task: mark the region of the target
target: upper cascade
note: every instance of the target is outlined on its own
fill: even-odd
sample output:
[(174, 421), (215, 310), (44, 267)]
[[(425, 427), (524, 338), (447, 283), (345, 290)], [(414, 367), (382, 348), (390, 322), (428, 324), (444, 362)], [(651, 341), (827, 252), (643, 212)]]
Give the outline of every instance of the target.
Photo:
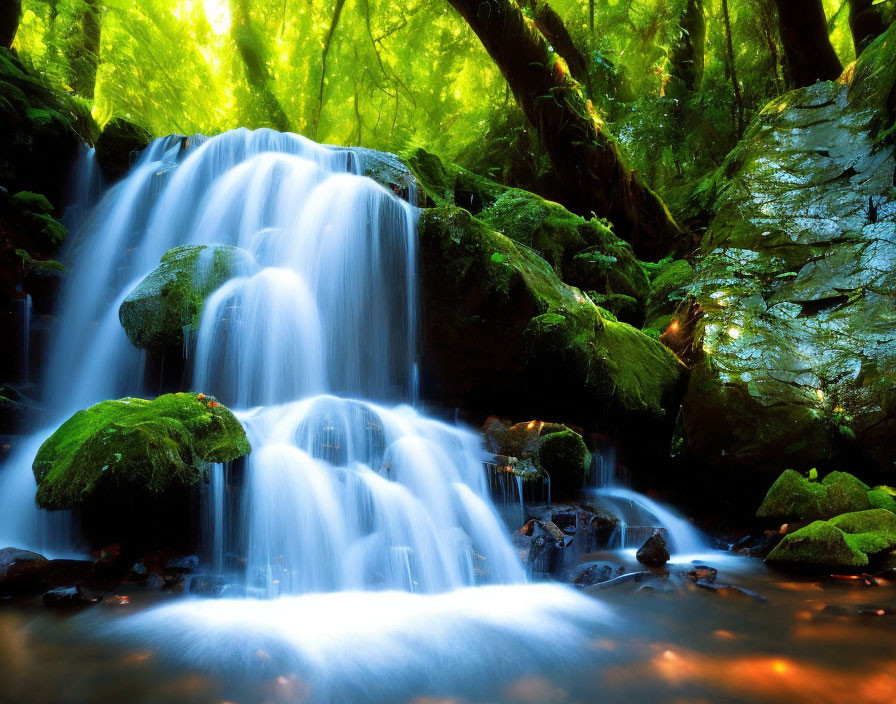
[[(187, 361), (181, 386), (217, 397), (241, 418), (253, 449), (242, 474), (241, 501), (233, 502), (223, 487), (235, 481), (228, 466), (213, 468), (204, 541), (219, 569), (230, 551), (247, 556), (247, 593), (266, 596), (347, 589), (396, 589), (431, 592), (484, 583), (524, 582), (524, 572), (490, 504), (478, 440), (471, 433), (423, 417), (408, 404), (414, 402), (416, 343), (416, 209), (362, 173), (370, 153), (316, 144), (294, 134), (240, 129), (210, 138), (166, 137), (148, 146), (123, 180), (109, 190), (87, 218), (74, 246), (46, 383), (61, 418), (103, 399), (158, 394), (157, 361), (181, 353), (177, 348), (150, 355), (134, 346), (121, 325), (145, 310), (190, 322), (176, 338)], [(152, 302), (154, 294), (191, 308), (182, 316)], [(119, 321), (119, 309), (126, 300), (131, 308)], [(214, 258), (226, 250), (231, 265)], [(193, 279), (194, 290), (174, 290)], [(136, 339), (151, 348), (151, 335)], [(17, 460), (29, 467), (33, 454)]]

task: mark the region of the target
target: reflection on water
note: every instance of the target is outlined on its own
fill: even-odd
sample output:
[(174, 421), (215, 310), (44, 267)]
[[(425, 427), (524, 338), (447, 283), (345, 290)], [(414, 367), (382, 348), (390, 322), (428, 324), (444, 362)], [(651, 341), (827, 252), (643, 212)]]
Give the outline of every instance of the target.
[[(602, 591), (599, 600), (557, 585), (495, 586), (431, 595), (386, 592), (315, 594), (272, 601), (204, 600), (134, 593), (128, 606), (101, 605), (74, 616), (58, 616), (40, 607), (0, 611), (0, 670), (7, 674), (0, 700), (12, 701), (97, 702), (407, 702), (415, 704), (438, 702), (844, 702), (890, 703), (896, 700), (896, 664), (892, 660), (892, 613), (896, 611), (896, 583), (879, 578), (879, 586), (866, 586), (863, 580), (795, 579), (770, 572), (758, 560), (710, 553), (700, 560), (719, 568), (718, 581), (737, 585), (767, 597), (764, 603), (739, 592), (719, 593), (684, 582), (669, 593), (632, 584)], [(584, 559), (631, 560), (627, 553), (588, 554)]]

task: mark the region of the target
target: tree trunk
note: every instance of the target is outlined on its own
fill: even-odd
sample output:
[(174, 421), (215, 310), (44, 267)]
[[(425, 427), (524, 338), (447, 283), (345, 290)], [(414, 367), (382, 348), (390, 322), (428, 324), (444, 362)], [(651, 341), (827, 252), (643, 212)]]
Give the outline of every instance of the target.
[(728, 66), (728, 70), (732, 85), (734, 97), (734, 102), (733, 109), (735, 120), (735, 127), (738, 139), (743, 135), (744, 129), (744, 111), (743, 98), (737, 74), (733, 45), (731, 26), (727, 0), (722, 0), (722, 6), (726, 38), (726, 53)]
[(835, 80), (842, 71), (842, 66), (830, 42), (822, 0), (776, 0), (781, 38), (784, 48), (788, 81), (791, 87), (804, 87), (821, 80)]
[(885, 31), (886, 27), (879, 5), (873, 5), (873, 0), (849, 0), (849, 22), (857, 58), (868, 45)]
[(503, 74), (527, 118), (539, 134), (551, 159), (564, 205), (585, 216), (593, 212), (612, 221), (619, 236), (630, 242), (639, 258), (660, 259), (678, 245), (681, 232), (663, 203), (626, 164), (615, 142), (603, 129), (602, 121), (585, 98), (578, 83), (572, 78), (562, 57), (551, 50), (545, 37), (526, 19), (516, 0), (448, 0), (471, 27)]
[(81, 20), (79, 33), (74, 38), (69, 66), (69, 82), (76, 95), (92, 100), (94, 97), (99, 60), (101, 37), (102, 16), (105, 9), (95, 0), (85, 0), (84, 11)]
[(339, 22), (343, 8), (345, 4), (345, 0), (336, 0), (336, 3), (328, 32), (322, 49), (321, 62), (321, 73), (318, 98), (317, 107), (312, 124), (312, 138), (317, 140), (320, 120), (324, 102), (324, 95), (327, 65), (327, 59), (333, 38)]
[(0, 45), (9, 49), (15, 37), (21, 16), (21, 0), (4, 0), (0, 9)]
[(672, 49), (670, 56), (670, 80), (666, 94), (675, 93), (681, 88), (688, 92), (697, 91), (703, 78), (706, 31), (703, 0), (688, 0), (680, 20), (681, 36)]
[(558, 53), (565, 59), (571, 74), (576, 80), (587, 85), (590, 94), (588, 59), (576, 46), (562, 19), (550, 6), (545, 0), (529, 0), (535, 22), (538, 29)]
[(255, 33), (249, 16), (247, 0), (233, 0), (231, 4), (232, 8), (232, 24), (231, 33), (245, 68), (247, 81), (250, 91), (259, 104), (261, 111), (260, 120), (281, 132), (292, 131), (291, 123), (273, 89), (273, 79), (270, 75), (258, 38)]

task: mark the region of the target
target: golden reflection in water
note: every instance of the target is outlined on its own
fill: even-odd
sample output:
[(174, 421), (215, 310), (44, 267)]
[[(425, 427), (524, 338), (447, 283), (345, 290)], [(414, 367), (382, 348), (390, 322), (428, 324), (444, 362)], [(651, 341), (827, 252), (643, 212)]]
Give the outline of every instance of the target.
[(635, 684), (647, 678), (656, 679), (674, 687), (695, 686), (712, 690), (721, 695), (763, 702), (811, 702), (816, 703), (857, 701), (866, 704), (893, 704), (896, 700), (896, 663), (884, 663), (878, 667), (860, 672), (830, 669), (784, 656), (754, 655), (709, 655), (672, 645), (656, 645), (651, 647), (652, 655), (642, 664), (612, 667), (606, 674), (616, 685)]

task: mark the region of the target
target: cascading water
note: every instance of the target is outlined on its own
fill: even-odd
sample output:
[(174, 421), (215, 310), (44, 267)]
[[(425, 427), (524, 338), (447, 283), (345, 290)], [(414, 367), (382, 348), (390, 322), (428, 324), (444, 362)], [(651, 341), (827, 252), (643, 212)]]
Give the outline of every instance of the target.
[[(596, 603), (557, 586), (527, 587), (524, 570), (490, 501), (479, 439), (463, 429), (424, 417), (412, 407), (416, 390), (416, 209), (360, 173), (364, 152), (317, 145), (298, 136), (265, 130), (239, 130), (213, 137), (157, 139), (92, 211), (70, 252), (71, 271), (62, 296), (59, 327), (43, 384), (59, 423), (74, 411), (106, 398), (154, 394), (143, 388), (145, 355), (130, 344), (117, 317), (119, 305), (168, 250), (179, 245), (228, 245), (246, 252), (239, 274), (218, 288), (205, 304), (197, 332), (186, 341), (187, 384), (230, 405), (244, 425), (253, 448), (242, 469), (241, 501), (232, 502), (228, 488), (231, 468), (216, 466), (204, 502), (204, 537), (212, 564), (220, 570), (231, 550), (246, 556), (245, 594), (266, 599), (212, 601), (200, 608), (179, 602), (124, 621), (108, 633), (153, 642), (164, 623), (165, 641), (181, 640), (171, 653), (189, 666), (247, 660), (258, 634), (250, 624), (282, 624), (261, 638), (318, 687), (318, 698), (370, 689), (376, 675), (387, 701), (397, 688), (425, 689), (430, 663), (449, 657), (461, 665), (455, 678), (472, 686), (471, 672), (487, 678), (501, 661), (510, 673), (531, 669), (531, 663), (490, 650), (496, 644), (509, 653), (546, 645), (536, 632), (560, 633), (584, 652), (584, 631), (571, 623), (607, 619)], [(29, 466), (49, 427), (25, 442), (2, 476), (0, 538), (9, 544), (46, 550), (46, 514), (34, 508), (35, 483)], [(337, 635), (328, 634), (338, 653), (386, 618), (376, 643), (382, 651), (410, 641), (413, 629), (440, 627), (446, 637), (389, 666), (372, 663), (363, 672), (352, 662), (328, 656), (326, 665), (310, 653), (307, 639), (294, 637), (318, 608), (325, 608)], [(247, 635), (232, 654), (214, 644), (239, 632)], [(369, 624), (339, 620), (342, 612), (362, 620), (379, 610), (383, 618)], [(394, 669), (416, 668), (399, 687)], [(463, 659), (451, 632), (470, 644)], [(210, 263), (199, 256), (196, 276)], [(325, 638), (323, 621), (312, 639)], [(330, 591), (327, 600), (308, 595)]]

